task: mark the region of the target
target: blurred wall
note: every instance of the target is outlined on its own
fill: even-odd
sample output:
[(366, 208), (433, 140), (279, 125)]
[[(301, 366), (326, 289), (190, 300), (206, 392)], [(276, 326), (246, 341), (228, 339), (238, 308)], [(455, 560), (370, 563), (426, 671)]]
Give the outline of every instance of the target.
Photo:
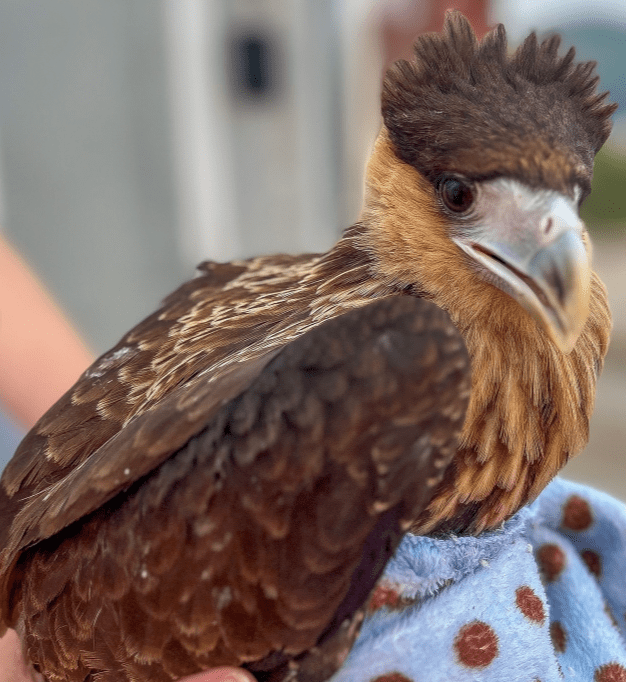
[(333, 0), (265, 0), (254, 4), (246, 0), (171, 0), (164, 3), (171, 79), (173, 126), (180, 213), (178, 222), (183, 253), (188, 262), (197, 262), (198, 255), (220, 260), (278, 251), (294, 252), (327, 250), (339, 233), (342, 160), (341, 89), (340, 28), (337, 18), (338, 3)]
[(114, 343), (122, 332), (155, 307), (159, 299), (190, 273), (180, 262), (175, 231), (176, 201), (172, 179), (170, 118), (164, 35), (160, 5), (151, 0), (58, 0), (44, 3), (34, 0), (4, 0), (0, 5), (0, 118), (1, 158), (4, 195), (4, 228), (10, 239), (25, 254), (99, 352)]

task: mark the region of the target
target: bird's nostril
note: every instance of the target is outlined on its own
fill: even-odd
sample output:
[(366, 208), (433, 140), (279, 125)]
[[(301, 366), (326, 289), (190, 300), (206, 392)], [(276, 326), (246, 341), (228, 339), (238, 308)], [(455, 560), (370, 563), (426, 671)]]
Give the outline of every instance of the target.
[(553, 220), (550, 216), (545, 222), (544, 229), (544, 234), (548, 234), (552, 228), (553, 224)]

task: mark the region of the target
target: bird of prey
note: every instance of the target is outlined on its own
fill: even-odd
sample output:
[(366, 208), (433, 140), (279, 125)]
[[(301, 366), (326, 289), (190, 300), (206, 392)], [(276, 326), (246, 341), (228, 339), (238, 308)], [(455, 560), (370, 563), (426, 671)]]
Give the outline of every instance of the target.
[(573, 48), (561, 57), (558, 36), (539, 43), (533, 34), (510, 56), (502, 25), (478, 42), (465, 17), (451, 12), (441, 34), (421, 36), (415, 46), (415, 61), (394, 64), (385, 78), (382, 102), (383, 125), (368, 166), (366, 201), (361, 217), (326, 254), (264, 257), (224, 264), (209, 263), (91, 366), (25, 438), (1, 480), (0, 622), (21, 632), (27, 656), (49, 682), (163, 682), (219, 664), (243, 665), (261, 680), (324, 681), (339, 667), (357, 633), (363, 604), (403, 533), (476, 533), (499, 525), (540, 492), (564, 463), (585, 445), (598, 375), (608, 343), (610, 319), (605, 289), (590, 267), (591, 246), (577, 209), (590, 190), (594, 156), (609, 136), (613, 107), (598, 92), (593, 62), (575, 64)]

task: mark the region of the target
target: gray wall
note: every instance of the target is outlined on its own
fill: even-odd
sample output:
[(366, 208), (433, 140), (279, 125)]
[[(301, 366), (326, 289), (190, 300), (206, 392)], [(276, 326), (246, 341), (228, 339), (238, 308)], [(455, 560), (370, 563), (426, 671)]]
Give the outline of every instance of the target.
[[(97, 352), (103, 352), (179, 283), (193, 274), (193, 265), (206, 258), (225, 259), (278, 251), (315, 251), (327, 249), (340, 233), (346, 195), (343, 182), (341, 24), (336, 0), (118, 0), (3, 0), (0, 4), (0, 170), (4, 192), (4, 230), (56, 295)], [(232, 38), (249, 33), (271, 38), (277, 86), (272, 96), (258, 99), (237, 96), (233, 88)]]
[(0, 4), (0, 132), (4, 203), (4, 228), (8, 236), (26, 256), (78, 324), (95, 350), (103, 351), (185, 277), (191, 274), (179, 261), (175, 231), (175, 203), (170, 156), (171, 144), (162, 16), (155, 0), (4, 0)]

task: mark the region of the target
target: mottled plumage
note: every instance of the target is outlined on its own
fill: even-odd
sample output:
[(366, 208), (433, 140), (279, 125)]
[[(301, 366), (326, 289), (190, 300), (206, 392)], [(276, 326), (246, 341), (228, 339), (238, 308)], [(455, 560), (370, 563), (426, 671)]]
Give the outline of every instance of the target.
[(501, 26), (479, 43), (462, 15), (451, 13), (442, 35), (423, 36), (416, 44), (416, 62), (395, 65), (384, 82), (382, 129), (368, 167), (366, 203), (360, 219), (327, 254), (265, 257), (226, 264), (209, 263), (95, 363), (27, 435), (1, 479), (0, 506), (5, 522), (0, 529), (1, 621), (22, 631), (28, 655), (52, 682), (169, 680), (214, 664), (245, 664), (263, 680), (323, 681), (341, 663), (358, 630), (361, 607), (403, 531), (476, 533), (499, 524), (532, 498), (586, 442), (597, 377), (608, 345), (610, 318), (604, 287), (590, 269), (590, 242), (576, 210), (590, 186), (593, 157), (608, 135), (613, 107), (597, 94), (593, 63), (575, 65), (573, 50), (559, 58), (555, 37), (539, 45), (533, 35), (510, 57)]
[[(71, 526), (24, 552), (15, 566), (10, 608), (21, 611), (31, 658), (53, 680), (90, 680), (90, 668), (102, 672), (93, 679), (164, 681), (217, 664), (246, 664), (264, 680), (282, 680), (291, 669), (302, 682), (323, 681), (340, 665), (358, 631), (365, 600), (408, 525), (422, 511), (453, 456), (469, 396), (469, 361), (462, 339), (445, 313), (430, 303), (411, 297), (390, 297), (326, 323), (288, 345), (274, 360), (246, 364), (246, 391), (224, 405), (202, 406), (203, 424), (176, 453), (143, 477), (125, 450), (111, 450), (57, 486), (34, 498), (27, 515), (32, 523), (41, 507), (60, 524), (77, 519)], [(138, 428), (140, 451), (148, 450), (161, 431), (148, 412)], [(175, 422), (195, 407), (172, 396), (160, 412)], [(133, 468), (135, 483), (110, 500), (124, 467)], [(45, 524), (39, 535), (52, 534)]]

